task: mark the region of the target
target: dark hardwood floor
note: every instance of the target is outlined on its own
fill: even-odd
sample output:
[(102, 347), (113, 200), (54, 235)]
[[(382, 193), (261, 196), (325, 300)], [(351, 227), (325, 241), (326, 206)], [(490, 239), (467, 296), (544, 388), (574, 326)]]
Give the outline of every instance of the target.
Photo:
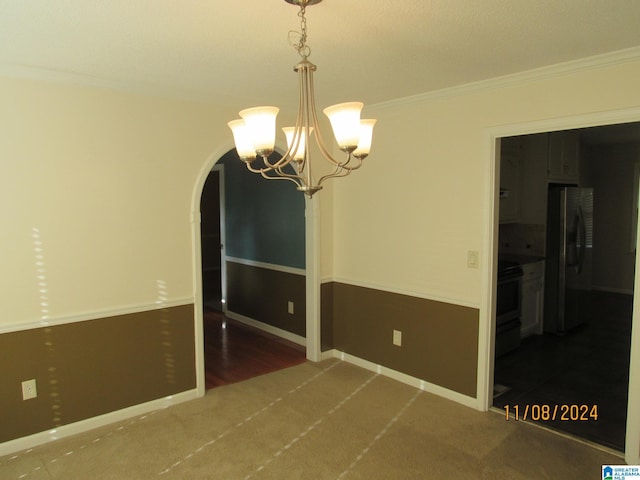
[(209, 389), (223, 385), (237, 382), (299, 364), (306, 361), (306, 355), (304, 347), (225, 317), (222, 313), (211, 309), (206, 309), (204, 313), (204, 330), (205, 370), (206, 388)]

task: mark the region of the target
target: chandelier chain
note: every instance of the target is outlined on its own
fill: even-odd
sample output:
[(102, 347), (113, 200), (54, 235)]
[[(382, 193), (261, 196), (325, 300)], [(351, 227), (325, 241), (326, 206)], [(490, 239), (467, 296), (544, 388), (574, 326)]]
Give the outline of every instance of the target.
[[(306, 13), (306, 5), (304, 2), (300, 4), (300, 10), (298, 14), (300, 18), (300, 31), (298, 32), (293, 30), (289, 32), (289, 40), (291, 44), (302, 58), (306, 60), (309, 56), (311, 52), (310, 48), (307, 44), (307, 25), (305, 13)], [(294, 38), (298, 38), (298, 42), (294, 42)]]

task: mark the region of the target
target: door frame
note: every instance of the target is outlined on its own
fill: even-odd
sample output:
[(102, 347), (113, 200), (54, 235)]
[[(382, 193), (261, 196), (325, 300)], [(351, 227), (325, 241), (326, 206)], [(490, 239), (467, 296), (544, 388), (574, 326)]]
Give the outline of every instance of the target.
[[(196, 179), (192, 195), (190, 216), (192, 235), (192, 264), (194, 300), (194, 327), (196, 382), (197, 396), (204, 396), (206, 390), (205, 381), (204, 344), (202, 275), (201, 230), (200, 226), (201, 218), (200, 202), (205, 182), (211, 170), (215, 168), (217, 163), (226, 153), (236, 147), (231, 143), (225, 143), (214, 151), (203, 165)], [(320, 206), (318, 201), (306, 200), (305, 205), (305, 231), (306, 315), (306, 357), (312, 361), (321, 361), (320, 314), (320, 235), (319, 228)], [(278, 151), (287, 151), (282, 149), (282, 145), (277, 145)], [(222, 295), (226, 295), (226, 288)]]
[[(631, 108), (529, 122), (503, 125), (485, 129), (485, 158), (489, 159), (485, 184), (487, 188), (486, 208), (487, 214), (484, 228), (486, 268), (482, 280), (483, 294), (479, 327), (478, 388), (479, 409), (487, 411), (493, 404), (496, 291), (498, 250), (498, 225), (500, 156), (499, 139), (505, 137), (634, 122), (640, 121), (640, 108)], [(640, 288), (634, 287), (629, 384), (625, 449), (625, 461), (629, 464), (640, 464), (640, 409), (631, 409), (633, 405), (640, 405)], [(634, 284), (640, 287), (640, 255), (636, 254), (635, 276)], [(640, 248), (640, 229), (636, 242)]]
[(224, 165), (216, 163), (210, 171), (218, 171), (219, 193), (219, 218), (220, 224), (219, 228), (221, 249), (220, 254), (220, 271), (221, 293), (221, 306), (223, 314), (227, 311), (226, 304), (227, 285), (226, 270), (226, 238), (225, 215), (225, 188)]
[[(223, 312), (226, 312), (226, 273), (225, 250), (226, 241), (225, 218), (225, 201), (224, 178), (224, 165), (216, 163), (209, 171), (204, 179), (200, 193), (199, 205), (201, 206), (202, 202), (202, 194), (207, 181), (209, 180), (213, 171), (218, 172), (218, 186), (219, 232), (219, 239), (221, 247), (220, 256), (220, 292), (221, 308)], [(198, 210), (199, 229), (201, 234), (201, 209)], [(202, 247), (202, 242), (200, 242), (200, 250)], [(202, 250), (199, 251), (202, 255)], [(201, 287), (204, 285), (201, 282)]]

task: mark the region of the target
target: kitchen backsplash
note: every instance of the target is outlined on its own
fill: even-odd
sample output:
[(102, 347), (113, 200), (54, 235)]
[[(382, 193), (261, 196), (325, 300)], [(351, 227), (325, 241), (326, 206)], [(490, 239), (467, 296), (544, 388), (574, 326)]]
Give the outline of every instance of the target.
[(544, 257), (545, 253), (545, 229), (544, 225), (534, 224), (510, 223), (500, 224), (499, 231), (499, 253), (504, 254), (528, 255)]

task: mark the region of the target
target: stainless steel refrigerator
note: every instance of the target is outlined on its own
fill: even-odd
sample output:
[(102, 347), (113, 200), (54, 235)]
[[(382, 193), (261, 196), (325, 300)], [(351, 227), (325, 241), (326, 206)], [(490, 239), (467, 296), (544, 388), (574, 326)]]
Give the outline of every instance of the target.
[(550, 185), (548, 195), (547, 236), (546, 241), (544, 331), (562, 334), (587, 321), (591, 310), (590, 294), (592, 289), (593, 227), (593, 189)]

